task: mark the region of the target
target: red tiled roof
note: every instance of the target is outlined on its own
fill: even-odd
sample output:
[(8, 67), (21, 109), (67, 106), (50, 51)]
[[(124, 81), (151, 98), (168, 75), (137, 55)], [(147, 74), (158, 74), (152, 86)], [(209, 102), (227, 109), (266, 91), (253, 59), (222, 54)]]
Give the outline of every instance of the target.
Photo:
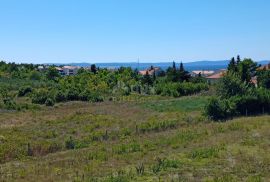
[(152, 69), (150, 68), (146, 70), (139, 71), (139, 74), (144, 75), (146, 75), (147, 72), (147, 70), (149, 75), (153, 75), (155, 71), (157, 71), (161, 68), (157, 67), (155, 67)]
[(222, 72), (214, 74), (205, 78), (209, 79), (219, 79), (223, 77), (225, 73), (225, 71), (222, 71)]
[(264, 65), (258, 68), (257, 70), (270, 70), (270, 62), (268, 65)]

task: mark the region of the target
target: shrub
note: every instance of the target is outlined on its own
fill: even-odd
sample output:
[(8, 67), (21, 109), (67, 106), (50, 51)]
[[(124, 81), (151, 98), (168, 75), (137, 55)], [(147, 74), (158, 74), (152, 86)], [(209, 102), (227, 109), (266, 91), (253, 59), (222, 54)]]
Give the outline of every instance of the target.
[(67, 100), (67, 96), (66, 93), (60, 90), (61, 91), (56, 92), (55, 99), (56, 102), (63, 102)]
[(182, 96), (190, 95), (198, 93), (205, 90), (208, 90), (208, 85), (205, 83), (198, 83), (184, 82), (182, 83), (160, 83), (156, 85), (156, 92), (158, 95), (169, 96), (177, 97)]
[(32, 88), (29, 86), (24, 86), (26, 87), (21, 87), (18, 92), (18, 96), (21, 97), (25, 96), (27, 94), (32, 92)]
[(32, 102), (36, 104), (45, 104), (46, 101), (48, 97), (48, 90), (42, 89), (37, 89), (39, 90), (35, 90), (33, 93), (31, 97), (32, 98)]
[(179, 168), (180, 166), (180, 162), (177, 160), (172, 160), (168, 159), (164, 158), (166, 159), (157, 158), (156, 161), (157, 162), (153, 165), (152, 166), (152, 171), (156, 174), (162, 170), (165, 170), (169, 168)]
[(211, 98), (208, 104), (206, 105), (205, 110), (205, 114), (211, 119), (216, 121), (221, 120), (225, 120), (229, 118), (232, 118), (236, 113), (236, 108), (235, 103), (231, 102), (228, 100), (222, 100), (216, 97), (212, 97), (214, 98)]
[(90, 91), (84, 90), (86, 91), (81, 92), (79, 95), (79, 99), (82, 101), (89, 101), (90, 97), (91, 99), (91, 95)]
[(8, 110), (16, 110), (17, 108), (15, 101), (11, 98), (9, 96), (8, 98), (4, 98), (3, 100), (4, 104), (4, 108)]
[(70, 88), (67, 92), (67, 100), (74, 101), (75, 100), (79, 100), (80, 96), (79, 98), (79, 91), (73, 88)]
[(48, 106), (54, 106), (55, 103), (53, 99), (49, 98), (47, 98), (46, 102), (45, 100), (45, 105)]
[(89, 98), (89, 101), (94, 102), (103, 102), (104, 100), (104, 98), (100, 95), (93, 93), (95, 94), (91, 94)]
[(65, 145), (66, 149), (75, 149), (75, 144), (76, 146), (75, 142), (71, 136), (70, 137), (70, 138), (65, 141)]

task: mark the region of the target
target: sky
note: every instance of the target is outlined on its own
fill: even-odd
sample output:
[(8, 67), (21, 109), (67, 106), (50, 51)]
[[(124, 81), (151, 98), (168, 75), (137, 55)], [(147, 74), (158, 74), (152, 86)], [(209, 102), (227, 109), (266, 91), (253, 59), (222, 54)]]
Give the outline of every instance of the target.
[(41, 0), (0, 0), (0, 59), (11, 62), (48, 63), (87, 62), (91, 63), (106, 62), (136, 62), (139, 58), (140, 62), (169, 62), (173, 60), (186, 62), (202, 60), (221, 60), (228, 59), (239, 54), (243, 57), (248, 57), (257, 60), (270, 60), (270, 0), (264, 0)]

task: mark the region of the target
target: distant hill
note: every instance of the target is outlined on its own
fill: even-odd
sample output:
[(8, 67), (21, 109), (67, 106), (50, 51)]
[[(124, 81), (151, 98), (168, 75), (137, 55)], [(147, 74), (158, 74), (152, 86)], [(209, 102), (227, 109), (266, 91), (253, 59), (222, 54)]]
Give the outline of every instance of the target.
[[(121, 66), (126, 67), (130, 67), (133, 69), (143, 70), (150, 67), (151, 66), (160, 67), (165, 70), (169, 67), (172, 66), (172, 62), (165, 62), (149, 63), (145, 63), (129, 62), (124, 62), (120, 63), (120, 62), (109, 63), (103, 62), (105, 63), (90, 63), (82, 62), (80, 63), (66, 63), (68, 64), (60, 63), (49, 63), (49, 65), (58, 65), (56, 66), (65, 65), (70, 65), (74, 66), (87, 67), (91, 66), (91, 64), (96, 64), (97, 67), (104, 68), (120, 68)], [(189, 71), (198, 70), (216, 70), (228, 68), (227, 67), (229, 60), (210, 61), (204, 60), (206, 61), (197, 61), (185, 63), (184, 64), (185, 69)], [(258, 64), (265, 65), (269, 63), (270, 61), (264, 60), (263, 61), (259, 61)], [(177, 61), (177, 66), (179, 66), (179, 64)]]

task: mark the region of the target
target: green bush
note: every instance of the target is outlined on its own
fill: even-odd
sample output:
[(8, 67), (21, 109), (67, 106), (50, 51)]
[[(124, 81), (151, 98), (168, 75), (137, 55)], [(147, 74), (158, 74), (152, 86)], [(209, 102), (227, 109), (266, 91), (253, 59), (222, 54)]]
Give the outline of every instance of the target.
[(33, 94), (31, 96), (32, 99), (32, 103), (39, 104), (45, 104), (45, 103), (48, 98), (48, 90), (44, 89), (36, 89), (38, 90), (34, 90)]
[(4, 108), (8, 110), (16, 110), (18, 108), (16, 104), (16, 103), (12, 98), (8, 97), (9, 98), (4, 98), (3, 100), (4, 104)]
[(170, 83), (158, 83), (155, 88), (156, 90), (156, 94), (166, 96), (171, 96), (176, 97), (190, 95), (198, 93), (202, 91), (208, 90), (208, 86), (209, 87), (206, 83), (193, 83), (189, 82), (177, 83), (172, 83), (168, 82)]
[(28, 95), (27, 94), (32, 92), (32, 88), (29, 86), (24, 86), (26, 87), (21, 87), (18, 92), (18, 96), (21, 97), (26, 96), (24, 95)]
[(262, 88), (256, 89), (255, 88), (250, 91), (252, 92), (247, 92), (246, 94), (233, 96), (227, 99), (224, 99), (220, 97), (217, 97), (210, 99), (209, 103), (206, 105), (205, 112), (208, 117), (214, 120), (224, 120), (229, 119), (235, 116), (239, 116), (256, 115), (261, 114), (270, 113), (270, 91), (266, 89)]
[(78, 90), (74, 88), (70, 88), (67, 92), (67, 100), (71, 101), (80, 100), (80, 98), (79, 94), (80, 94)]
[(66, 149), (75, 149), (75, 146), (76, 144), (72, 137), (70, 135), (70, 138), (65, 141), (65, 145)]
[(216, 121), (221, 120), (225, 120), (229, 118), (232, 118), (236, 113), (236, 108), (235, 103), (231, 102), (228, 100), (221, 100), (220, 98), (214, 97), (213, 98), (212, 97), (207, 105), (206, 104), (205, 110), (205, 114), (211, 119)]
[(55, 101), (58, 102), (62, 102), (67, 101), (67, 94), (64, 92), (60, 90), (61, 91), (57, 91), (55, 97)]
[(55, 103), (53, 99), (49, 98), (47, 98), (46, 102), (45, 100), (45, 105), (48, 106), (54, 106)]

